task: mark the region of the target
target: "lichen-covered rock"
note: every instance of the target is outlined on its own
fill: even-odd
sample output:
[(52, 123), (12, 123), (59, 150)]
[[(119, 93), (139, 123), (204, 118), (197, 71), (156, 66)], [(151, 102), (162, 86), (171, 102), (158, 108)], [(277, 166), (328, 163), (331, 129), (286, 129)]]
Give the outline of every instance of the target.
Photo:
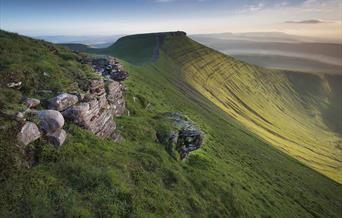
[(107, 97), (108, 102), (112, 109), (113, 109), (114, 115), (119, 116), (123, 115), (125, 110), (125, 102), (122, 91), (123, 91), (123, 85), (120, 83), (112, 80), (108, 80), (106, 85)]
[(25, 105), (29, 108), (33, 108), (37, 107), (40, 103), (40, 100), (39, 99), (31, 98), (26, 98), (24, 101)]
[(59, 146), (63, 144), (66, 138), (66, 134), (65, 130), (61, 129), (59, 129), (51, 133), (49, 133), (46, 135), (48, 139), (49, 142), (55, 145)]
[(48, 108), (53, 110), (62, 111), (78, 102), (78, 98), (76, 95), (72, 95), (67, 93), (63, 93), (59, 95), (48, 100)]
[(171, 120), (173, 124), (167, 128), (159, 129), (157, 131), (157, 138), (160, 143), (164, 144), (169, 152), (171, 153), (174, 148), (179, 154), (181, 160), (186, 158), (189, 153), (200, 148), (202, 144), (203, 139), (203, 135), (200, 129), (191, 121), (184, 117), (181, 113), (177, 112), (170, 112), (162, 114), (162, 117), (167, 118)]
[(38, 112), (39, 123), (39, 127), (46, 133), (52, 133), (59, 129), (63, 129), (62, 128), (64, 125), (64, 118), (60, 112), (55, 110), (43, 110)]
[(40, 138), (41, 134), (36, 124), (31, 122), (26, 122), (21, 128), (18, 134), (17, 135), (17, 140), (19, 145), (25, 146), (33, 142), (39, 138)]

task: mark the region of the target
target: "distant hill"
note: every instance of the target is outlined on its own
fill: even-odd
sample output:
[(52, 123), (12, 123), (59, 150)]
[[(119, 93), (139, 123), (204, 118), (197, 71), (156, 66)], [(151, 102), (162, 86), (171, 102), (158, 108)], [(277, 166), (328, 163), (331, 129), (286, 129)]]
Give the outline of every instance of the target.
[(248, 33), (234, 34), (229, 33), (225, 34), (216, 34), (194, 35), (190, 37), (199, 42), (224, 53), (236, 57), (253, 64), (280, 69), (301, 70), (312, 72), (335, 73), (342, 74), (342, 65), (340, 60), (342, 59), (342, 44), (338, 43), (328, 42), (319, 39), (304, 37), (290, 35), (279, 33)]
[(315, 37), (302, 36), (284, 33), (285, 32), (246, 32), (236, 33), (224, 32), (226, 33), (222, 33), (200, 34), (195, 34), (191, 35), (191, 37), (196, 38), (200, 37), (201, 38), (213, 38), (217, 39), (236, 40), (243, 40), (263, 42), (279, 42), (288, 43), (292, 42), (325, 43), (339, 44), (342, 43), (338, 40), (333, 40)]
[(123, 36), (121, 35), (83, 35), (85, 36), (79, 35), (80, 36), (74, 35), (76, 36), (70, 35), (44, 35), (40, 36), (34, 36), (34, 38), (44, 40), (50, 42), (59, 44), (70, 43), (83, 44), (98, 48), (108, 47), (108, 46), (112, 44), (118, 39)]

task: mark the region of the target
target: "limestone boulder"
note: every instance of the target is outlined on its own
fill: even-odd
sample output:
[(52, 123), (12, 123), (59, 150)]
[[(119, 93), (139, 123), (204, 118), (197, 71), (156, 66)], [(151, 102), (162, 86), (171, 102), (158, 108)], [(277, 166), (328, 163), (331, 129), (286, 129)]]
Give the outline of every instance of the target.
[(21, 128), (18, 134), (17, 135), (17, 140), (19, 145), (25, 146), (33, 142), (39, 138), (40, 138), (41, 134), (36, 124), (31, 122), (26, 122)]
[(66, 131), (62, 129), (57, 129), (57, 130), (51, 133), (49, 133), (46, 135), (49, 142), (55, 145), (60, 146), (63, 144), (66, 138)]
[(40, 100), (39, 99), (31, 98), (26, 98), (24, 101), (25, 105), (29, 108), (33, 108), (37, 107), (40, 103)]
[(58, 111), (62, 111), (78, 102), (78, 97), (75, 95), (70, 94), (66, 93), (62, 93), (62, 94), (48, 100), (48, 109), (56, 110)]
[(62, 128), (64, 125), (64, 118), (60, 112), (55, 110), (43, 110), (38, 112), (39, 126), (44, 132), (48, 134), (51, 133), (55, 132), (57, 130), (62, 129)]

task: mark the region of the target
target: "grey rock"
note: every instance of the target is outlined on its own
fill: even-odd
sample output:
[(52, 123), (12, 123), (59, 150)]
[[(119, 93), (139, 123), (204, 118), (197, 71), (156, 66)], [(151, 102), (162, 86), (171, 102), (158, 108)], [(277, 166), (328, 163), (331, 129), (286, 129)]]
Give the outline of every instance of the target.
[(67, 119), (72, 121), (80, 126), (85, 128), (89, 130), (97, 135), (101, 137), (108, 138), (113, 138), (113, 134), (116, 129), (116, 125), (112, 118), (113, 111), (109, 106), (107, 102), (103, 103), (102, 100), (93, 99), (88, 102), (83, 102), (72, 106), (67, 109), (63, 112), (63, 116)]
[(119, 62), (114, 59), (110, 57), (95, 58), (91, 57), (83, 57), (85, 58), (81, 59), (81, 63), (90, 65), (93, 69), (96, 72), (102, 75), (103, 76), (113, 79), (117, 81), (121, 81), (126, 79), (128, 78), (128, 74), (127, 72), (122, 70), (122, 66)]
[(55, 110), (43, 110), (38, 112), (39, 124), (40, 128), (46, 133), (52, 133), (59, 129), (63, 129), (62, 128), (64, 124), (64, 118), (60, 112)]
[(66, 134), (65, 130), (61, 129), (59, 129), (51, 133), (49, 133), (46, 135), (48, 139), (49, 142), (55, 145), (60, 146), (64, 143), (66, 138)]
[(82, 102), (85, 96), (85, 94), (75, 91), (71, 91), (73, 92), (69, 92), (69, 94), (74, 95), (78, 97), (78, 101), (80, 102), (81, 100)]
[(63, 110), (62, 114), (65, 118), (73, 121), (77, 124), (81, 125), (86, 116), (87, 118), (87, 114), (90, 108), (90, 107), (89, 103), (84, 102), (80, 102), (82, 103), (79, 103), (70, 107), (64, 111)]
[(19, 88), (22, 84), (22, 83), (20, 80), (19, 82), (15, 82), (7, 83), (7, 87), (10, 88)]
[(108, 102), (112, 109), (113, 109), (114, 115), (119, 116), (123, 115), (125, 110), (125, 101), (123, 95), (123, 85), (120, 83), (112, 80), (108, 80), (106, 85), (107, 97)]
[(159, 142), (165, 145), (170, 154), (174, 148), (179, 154), (181, 160), (186, 158), (189, 153), (200, 148), (202, 144), (203, 140), (203, 134), (199, 128), (195, 126), (193, 122), (184, 117), (181, 113), (177, 112), (170, 112), (162, 114), (162, 117), (165, 117), (169, 119), (174, 123), (171, 127), (172, 128), (157, 130), (157, 138)]
[(28, 98), (24, 100), (25, 105), (29, 108), (33, 108), (36, 107), (40, 104), (40, 100), (38, 99), (32, 98)]
[[(67, 119), (86, 129), (87, 129), (94, 133), (99, 137), (116, 139), (120, 136), (116, 131), (116, 125), (112, 118), (115, 113), (114, 105), (110, 103), (110, 99), (114, 101), (116, 97), (122, 98), (120, 84), (117, 83), (110, 85), (111, 93), (116, 96), (107, 97), (110, 95), (106, 92), (104, 81), (102, 80), (92, 80), (90, 85), (90, 89), (88, 94), (84, 98), (82, 102), (73, 105), (62, 111), (63, 116)], [(118, 97), (116, 92), (120, 92)]]
[(48, 100), (48, 108), (51, 109), (55, 110), (62, 111), (71, 106), (77, 103), (78, 102), (78, 98), (77, 96), (66, 93), (63, 93), (55, 97)]
[(15, 115), (15, 120), (18, 121), (24, 121), (25, 119), (24, 113), (20, 112), (17, 112)]
[(116, 81), (122, 81), (127, 79), (129, 75), (128, 76), (128, 72), (119, 70), (120, 71), (114, 71), (113, 73), (113, 70), (110, 74), (110, 78)]
[(100, 96), (104, 94), (105, 92), (105, 88), (103, 80), (92, 80), (90, 84), (90, 93), (96, 96)]
[(41, 134), (36, 124), (35, 124), (31, 122), (26, 122), (21, 128), (19, 133), (17, 135), (17, 140), (19, 144), (19, 145), (23, 145), (25, 146), (33, 142), (39, 138), (40, 138)]

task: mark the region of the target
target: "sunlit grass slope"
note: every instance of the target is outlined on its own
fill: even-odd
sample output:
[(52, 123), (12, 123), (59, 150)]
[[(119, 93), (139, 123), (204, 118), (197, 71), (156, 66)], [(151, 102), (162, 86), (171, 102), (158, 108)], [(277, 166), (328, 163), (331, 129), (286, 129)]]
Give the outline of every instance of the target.
[(231, 116), (250, 129), (262, 138), (309, 166), (341, 183), (342, 181), (341, 160), (341, 121), (341, 91), (342, 77), (330, 75), (317, 75), (288, 72), (273, 71), (244, 63), (208, 48), (185, 37), (168, 37), (165, 42), (162, 49), (168, 57), (172, 59), (182, 70), (181, 77), (196, 90), (205, 96)]
[[(245, 63), (206, 47), (184, 36), (167, 36), (160, 50), (173, 61), (175, 66), (181, 69), (177, 76), (226, 112), (231, 116), (265, 140), (278, 148), (318, 171), (341, 183), (342, 179), (341, 167), (342, 153), (341, 149), (342, 119), (342, 108), (341, 91), (342, 76), (325, 74), (313, 74), (272, 70)], [(133, 51), (138, 50), (146, 56), (151, 56), (155, 39), (152, 34), (125, 37), (121, 42), (105, 50), (107, 54), (113, 54), (129, 61), (136, 59), (138, 64), (140, 57)], [(121, 55), (114, 49), (119, 45), (123, 48), (127, 48), (125, 54)], [(141, 43), (149, 48), (133, 47), (137, 43)], [(148, 39), (145, 44), (143, 39)], [(145, 56), (143, 61), (147, 60)]]

